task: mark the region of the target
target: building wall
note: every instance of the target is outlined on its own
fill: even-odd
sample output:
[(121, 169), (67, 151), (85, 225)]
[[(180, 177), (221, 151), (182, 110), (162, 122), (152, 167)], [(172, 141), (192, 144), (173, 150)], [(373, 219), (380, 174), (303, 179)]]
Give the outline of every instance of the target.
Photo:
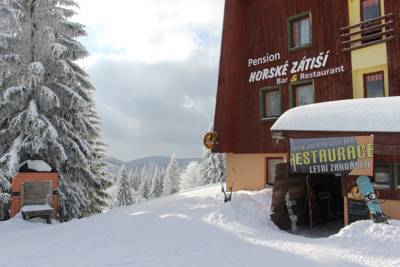
[[(389, 85), (388, 62), (387, 43), (383, 43), (376, 45), (351, 51), (352, 72), (353, 86), (353, 98), (361, 98), (365, 97), (364, 92), (364, 84), (363, 75), (367, 73), (371, 73), (380, 71), (384, 71), (385, 91), (385, 96), (389, 96)], [(361, 22), (361, 17), (360, 0), (349, 0), (349, 20), (351, 26)], [(381, 15), (385, 15), (385, 1), (381, 0)], [(356, 39), (362, 36), (360, 35), (356, 35)], [(356, 31), (360, 29), (355, 29), (352, 31)]]
[[(399, 210), (400, 205), (400, 201), (394, 200), (390, 200), (380, 199), (381, 203), (382, 201), (381, 207), (385, 216), (387, 216), (392, 219), (400, 219), (400, 208)], [(347, 197), (344, 197), (344, 224), (347, 225), (349, 224), (348, 211), (348, 202)]]
[[(271, 79), (257, 82), (249, 83), (249, 77), (252, 72), (280, 65), (286, 62), (300, 61), (305, 57), (312, 57), (317, 56), (322, 52), (329, 52), (329, 60), (325, 69), (343, 66), (344, 72), (314, 79), (315, 91), (315, 101), (319, 102), (353, 98), (351, 58), (350, 53), (342, 53), (340, 41), (340, 28), (349, 25), (348, 12), (348, 0), (323, 1), (317, 0), (262, 0), (244, 1), (226, 0), (225, 13), (216, 108), (214, 123), (214, 130), (219, 134), (218, 146), (212, 151), (219, 152), (240, 154), (257, 153), (285, 153), (288, 148), (281, 146), (274, 146), (271, 136), (270, 128), (276, 120), (262, 120), (260, 113), (260, 89), (277, 85), (277, 79)], [(288, 18), (304, 12), (311, 12), (312, 26), (312, 46), (293, 51), (289, 51), (288, 42)], [(248, 60), (277, 53), (281, 54), (279, 60), (258, 66), (248, 66)], [(290, 101), (290, 74), (289, 81), (279, 86), (282, 93), (282, 112), (291, 108)], [(332, 10), (343, 15), (337, 16), (332, 16)]]
[(233, 191), (244, 190), (261, 190), (266, 188), (266, 158), (282, 158), (287, 161), (287, 153), (274, 153), (252, 154), (238, 154), (228, 153), (227, 156), (227, 188), (233, 185)]
[[(323, 51), (330, 51), (328, 67), (343, 66), (346, 72), (314, 79), (315, 95), (315, 101), (319, 102), (364, 97), (363, 74), (384, 70), (385, 96), (400, 95), (400, 33), (399, 29), (400, 15), (400, 0), (381, 0), (381, 15), (395, 14), (390, 20), (394, 20), (395, 39), (387, 42), (348, 52), (342, 51), (341, 38), (341, 28), (360, 23), (360, 0), (339, 0), (331, 1), (309, 0), (264, 0), (242, 1), (226, 0), (224, 24), (222, 42), (216, 109), (214, 123), (214, 128), (219, 137), (218, 146), (212, 151), (217, 152), (242, 154), (251, 153), (285, 153), (288, 148), (273, 145), (270, 128), (276, 120), (262, 120), (260, 113), (260, 89), (277, 85), (277, 81), (273, 79), (252, 83), (248, 82), (250, 73), (254, 71), (301, 59), (305, 56), (314, 56)], [(303, 12), (311, 12), (312, 22), (312, 46), (294, 51), (289, 51), (288, 44), (288, 18)], [(274, 62), (261, 65), (248, 67), (248, 59), (261, 57), (267, 54), (280, 53), (280, 59)], [(282, 93), (282, 113), (290, 108), (290, 81), (279, 86)]]
[(384, 78), (385, 96), (390, 96), (389, 93), (388, 69), (388, 68), (386, 64), (384, 65), (375, 65), (372, 67), (357, 69), (353, 69), (353, 92), (354, 98), (364, 98), (364, 74), (377, 72), (382, 71), (384, 72)]
[(400, 201), (392, 200), (383, 200), (381, 205), (384, 213), (387, 216), (393, 219), (400, 219)]
[(400, 75), (399, 77), (400, 69), (400, 33), (399, 29), (400, 23), (399, 25), (400, 19), (400, 1), (396, 0), (385, 0), (385, 13), (387, 14), (391, 13), (394, 14), (393, 18), (396, 32), (395, 36), (397, 37), (394, 40), (387, 43), (388, 62), (389, 88), (389, 95), (392, 96), (400, 95)]
[[(218, 145), (212, 152), (227, 153), (227, 187), (233, 186), (233, 190), (260, 190), (266, 187), (266, 157), (286, 157), (288, 148), (288, 139), (276, 143), (272, 138), (270, 127), (275, 123), (274, 119), (262, 120), (260, 114), (260, 89), (277, 86), (277, 80), (273, 79), (259, 82), (249, 83), (249, 74), (253, 71), (276, 66), (286, 61), (290, 62), (317, 55), (321, 52), (330, 51), (328, 67), (343, 66), (345, 71), (338, 74), (313, 79), (315, 91), (315, 102), (320, 102), (365, 97), (363, 74), (384, 71), (385, 96), (400, 95), (400, 23), (400, 0), (381, 0), (381, 15), (394, 13), (395, 40), (347, 52), (342, 50), (341, 28), (361, 23), (360, 0), (336, 0), (332, 1), (310, 0), (258, 0), (246, 1), (226, 0), (224, 24), (214, 127), (219, 136)], [(288, 18), (304, 12), (312, 12), (312, 46), (294, 51), (288, 51)], [(400, 148), (399, 139), (395, 134), (377, 135), (376, 159), (399, 163), (398, 152)], [(400, 191), (394, 188), (390, 190), (380, 190), (385, 214), (391, 217), (400, 219)], [(279, 85), (282, 101), (282, 113), (291, 108), (290, 85), (290, 81)], [(279, 53), (280, 59), (275, 62), (251, 67), (247, 65), (249, 59), (261, 57), (267, 54)], [(300, 138), (321, 137), (336, 136), (341, 136), (341, 133), (323, 133), (315, 134), (304, 133), (294, 136)], [(345, 197), (345, 220), (347, 220), (347, 201)], [(346, 180), (351, 187), (355, 181)]]

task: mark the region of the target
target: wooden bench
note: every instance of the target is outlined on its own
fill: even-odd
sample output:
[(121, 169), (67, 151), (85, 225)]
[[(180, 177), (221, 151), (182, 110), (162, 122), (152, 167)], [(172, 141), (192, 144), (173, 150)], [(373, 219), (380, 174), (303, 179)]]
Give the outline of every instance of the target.
[(29, 181), (22, 183), (21, 194), (21, 211), (22, 215), (25, 220), (30, 219), (36, 217), (41, 217), (47, 220), (47, 223), (51, 224), (51, 219), (53, 216), (54, 209), (51, 207), (53, 187), (53, 181), (47, 181), (33, 182)]

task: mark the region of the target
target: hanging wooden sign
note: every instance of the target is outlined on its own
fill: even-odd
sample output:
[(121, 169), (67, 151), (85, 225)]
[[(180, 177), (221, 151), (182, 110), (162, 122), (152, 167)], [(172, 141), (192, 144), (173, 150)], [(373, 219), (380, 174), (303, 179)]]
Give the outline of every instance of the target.
[(207, 132), (204, 137), (203, 141), (204, 145), (206, 148), (211, 150), (212, 149), (217, 145), (217, 134), (214, 132)]

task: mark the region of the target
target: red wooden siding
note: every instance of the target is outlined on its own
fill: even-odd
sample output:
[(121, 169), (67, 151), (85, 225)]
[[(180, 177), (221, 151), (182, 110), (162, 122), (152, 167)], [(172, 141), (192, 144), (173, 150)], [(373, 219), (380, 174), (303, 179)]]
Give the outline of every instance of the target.
[(396, 96), (400, 95), (400, 74), (399, 76), (400, 70), (400, 37), (399, 25), (400, 19), (400, 1), (396, 0), (385, 0), (385, 14), (393, 13), (394, 25), (396, 37), (393, 41), (387, 42), (388, 65), (389, 87), (389, 96)]
[(12, 180), (12, 187), (13, 193), (11, 205), (11, 217), (14, 217), (20, 211), (21, 205), (21, 195), (20, 197), (22, 183), (26, 181), (48, 181), (52, 180), (53, 182), (52, 208), (57, 212), (58, 206), (58, 190), (59, 184), (58, 173), (44, 173), (38, 172), (36, 173), (18, 173)]
[[(264, 0), (240, 1), (226, 0), (226, 4), (219, 76), (216, 111), (214, 123), (214, 128), (219, 137), (219, 143), (214, 152), (252, 153), (277, 152), (284, 152), (287, 148), (280, 146), (273, 146), (270, 129), (274, 121), (262, 121), (260, 115), (260, 88), (275, 85), (275, 79), (261, 82), (249, 83), (249, 75), (253, 71), (282, 64), (287, 60), (291, 61), (300, 60), (305, 56), (311, 57), (316, 56), (321, 52), (330, 51), (329, 63), (327, 68), (343, 65), (346, 71), (342, 73), (315, 79), (315, 101), (319, 102), (352, 98), (352, 82), (350, 53), (343, 53), (340, 48), (340, 28), (349, 25), (347, 0), (324, 1), (316, 0)], [(287, 18), (307, 11), (311, 11), (312, 21), (312, 47), (289, 52), (287, 36)], [(278, 52), (281, 54), (281, 59), (275, 62), (259, 66), (248, 67), (248, 59), (262, 57), (268, 53), (273, 54)], [(290, 108), (289, 89), (289, 84), (284, 84), (282, 88), (282, 108), (284, 112)]]

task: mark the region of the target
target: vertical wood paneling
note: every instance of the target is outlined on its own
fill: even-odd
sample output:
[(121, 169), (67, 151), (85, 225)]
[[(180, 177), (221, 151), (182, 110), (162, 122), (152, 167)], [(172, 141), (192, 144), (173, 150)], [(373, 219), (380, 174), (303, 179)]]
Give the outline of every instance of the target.
[[(23, 182), (28, 181), (44, 181), (49, 180), (53, 181), (53, 192), (58, 192), (59, 184), (59, 177), (58, 173), (48, 173), (36, 172), (34, 173), (18, 173), (12, 180), (12, 187), (13, 195), (11, 205), (11, 217), (13, 217), (20, 212), (21, 206), (21, 197), (17, 194), (21, 192), (21, 187)], [(52, 206), (56, 214), (58, 207), (58, 195), (54, 194), (52, 196)]]
[[(286, 152), (286, 147), (272, 144), (270, 128), (275, 121), (262, 121), (260, 117), (260, 101), (259, 96), (260, 88), (275, 85), (275, 80), (248, 84), (249, 72), (283, 63), (287, 60), (291, 61), (300, 60), (305, 56), (317, 56), (319, 52), (330, 50), (329, 68), (344, 65), (346, 72), (325, 77), (315, 79), (315, 101), (319, 102), (353, 98), (350, 53), (345, 53), (340, 50), (340, 28), (349, 25), (347, 0), (324, 1), (316, 0), (264, 0), (242, 1), (226, 0), (226, 4), (219, 77), (215, 121), (215, 128), (219, 136), (219, 144), (213, 152), (256, 153)], [(292, 52), (288, 52), (287, 31), (287, 18), (306, 11), (310, 11), (312, 15), (312, 30), (313, 42), (311, 47)], [(249, 68), (246, 60), (277, 52), (281, 53), (281, 61)], [(284, 112), (290, 108), (289, 99), (289, 84), (285, 84), (282, 88), (282, 106)]]
[(394, 22), (395, 34), (396, 38), (394, 40), (387, 43), (388, 65), (389, 87), (389, 95), (392, 96), (400, 95), (400, 64), (400, 42), (399, 44), (400, 36), (399, 26), (400, 16), (400, 1), (396, 0), (385, 0), (385, 14), (392, 13), (394, 14)]

